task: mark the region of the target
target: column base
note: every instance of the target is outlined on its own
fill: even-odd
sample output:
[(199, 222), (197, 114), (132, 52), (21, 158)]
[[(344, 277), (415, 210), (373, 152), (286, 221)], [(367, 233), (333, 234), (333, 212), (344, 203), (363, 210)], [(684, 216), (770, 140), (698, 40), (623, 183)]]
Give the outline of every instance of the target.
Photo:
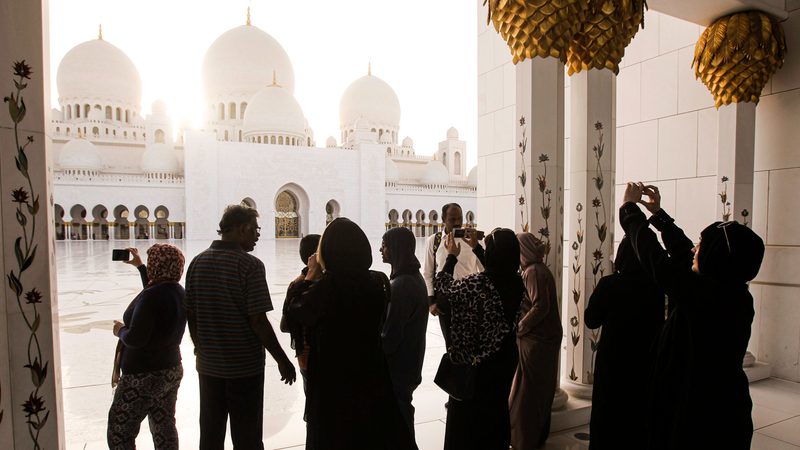
[(580, 383), (567, 379), (563, 379), (561, 384), (562, 388), (566, 390), (571, 397), (575, 397), (580, 399), (591, 400), (592, 397), (593, 385)]
[(559, 387), (556, 391), (554, 397), (553, 403), (550, 411), (558, 411), (562, 409), (566, 406), (569, 396), (566, 391), (565, 391)]
[(551, 423), (550, 432), (553, 433), (587, 425), (590, 421), (591, 411), (591, 401), (577, 398), (569, 396), (563, 408), (557, 411), (553, 411), (551, 415)]

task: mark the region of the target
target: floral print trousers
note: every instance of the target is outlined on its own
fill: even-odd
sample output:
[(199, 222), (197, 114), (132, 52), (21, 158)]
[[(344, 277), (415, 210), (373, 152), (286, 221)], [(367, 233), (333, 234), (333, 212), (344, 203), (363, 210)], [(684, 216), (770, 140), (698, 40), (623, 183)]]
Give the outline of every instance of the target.
[(156, 371), (132, 374), (123, 374), (116, 389), (108, 418), (107, 439), (110, 450), (124, 450), (135, 449), (135, 441), (140, 429), (141, 423), (147, 416), (155, 450), (169, 450), (178, 449), (178, 436), (175, 420), (175, 411), (178, 389), (183, 376), (183, 369), (180, 364), (171, 368)]

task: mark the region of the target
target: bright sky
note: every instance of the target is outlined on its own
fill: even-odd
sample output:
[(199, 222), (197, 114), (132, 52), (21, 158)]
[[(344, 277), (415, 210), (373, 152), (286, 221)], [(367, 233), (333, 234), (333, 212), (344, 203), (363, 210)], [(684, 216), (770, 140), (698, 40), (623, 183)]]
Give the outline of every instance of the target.
[(299, 0), (285, 1), (263, 0), (78, 0), (50, 0), (49, 5), (53, 104), (57, 105), (56, 73), (59, 62), (71, 48), (85, 41), (97, 38), (98, 24), (102, 23), (104, 39), (124, 51), (138, 68), (143, 86), (142, 109), (146, 116), (153, 101), (160, 98), (164, 100), (175, 123), (187, 118), (195, 127), (202, 124), (204, 109), (201, 68), (205, 52), (215, 39), (225, 31), (245, 23), (246, 7), (251, 6), (252, 23), (277, 39), (288, 53), (295, 72), (295, 94), (313, 130), (318, 145), (323, 145), (328, 135), (339, 137), (339, 103), (341, 95), (351, 82), (366, 74), (368, 62), (372, 62), (372, 73), (392, 85), (400, 101), (402, 110), (400, 137), (411, 136), (418, 154), (433, 154), (450, 126), (455, 126), (468, 146), (468, 170), (477, 163), (477, 61), (476, 34), (477, 12), (474, 1), (454, 0)]

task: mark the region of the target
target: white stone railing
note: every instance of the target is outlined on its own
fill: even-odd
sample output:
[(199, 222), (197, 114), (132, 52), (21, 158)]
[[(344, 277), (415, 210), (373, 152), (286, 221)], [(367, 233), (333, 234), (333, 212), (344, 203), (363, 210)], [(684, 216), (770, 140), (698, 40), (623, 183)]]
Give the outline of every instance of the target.
[(458, 184), (442, 185), (434, 185), (413, 183), (395, 182), (386, 181), (385, 185), (388, 193), (418, 192), (427, 193), (453, 193), (476, 194), (476, 187), (466, 185), (466, 182), (462, 185)]
[(130, 185), (141, 186), (166, 185), (178, 187), (182, 187), (185, 183), (185, 179), (182, 175), (170, 174), (123, 174), (101, 173), (95, 171), (79, 169), (64, 169), (66, 170), (55, 171), (53, 180), (55, 184), (65, 185), (76, 184), (84, 184), (88, 182), (101, 185)]

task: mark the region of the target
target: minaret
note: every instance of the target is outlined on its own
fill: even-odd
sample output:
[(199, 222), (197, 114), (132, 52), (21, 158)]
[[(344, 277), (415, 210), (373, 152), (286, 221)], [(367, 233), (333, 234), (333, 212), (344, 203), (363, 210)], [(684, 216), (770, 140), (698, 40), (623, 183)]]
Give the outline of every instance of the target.
[(246, 24), (247, 26), (251, 26), (251, 17), (250, 8), (248, 5), (247, 9), (246, 20)]
[(98, 40), (103, 40), (102, 24), (99, 24)]

